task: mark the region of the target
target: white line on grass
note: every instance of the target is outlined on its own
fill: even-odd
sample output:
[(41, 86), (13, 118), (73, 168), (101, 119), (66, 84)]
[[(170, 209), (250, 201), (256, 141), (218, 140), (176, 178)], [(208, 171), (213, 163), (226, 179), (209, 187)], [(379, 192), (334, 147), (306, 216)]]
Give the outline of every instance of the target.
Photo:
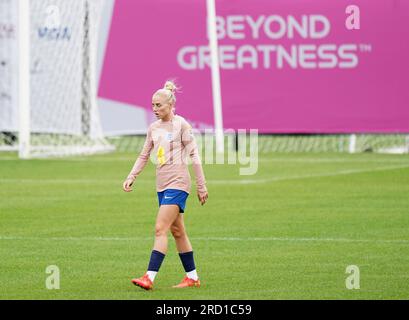
[(388, 158), (382, 159), (370, 159), (372, 158), (364, 159), (366, 158), (360, 159), (352, 159), (346, 158), (348, 159), (330, 158), (266, 158), (258, 158), (258, 161), (262, 163), (274, 162), (285, 163), (310, 163), (314, 164), (329, 163), (329, 164), (334, 163), (343, 163), (347, 164), (352, 163), (373, 163), (377, 164), (378, 163), (395, 164), (399, 163), (403, 164), (408, 163), (408, 157), (401, 158), (387, 159)]
[(261, 184), (265, 183), (282, 181), (303, 179), (325, 177), (333, 177), (335, 176), (346, 175), (364, 173), (393, 170), (405, 168), (409, 168), (409, 165), (403, 165), (399, 166), (380, 167), (369, 169), (353, 169), (345, 170), (329, 173), (325, 173), (311, 174), (301, 175), (282, 177), (275, 177), (264, 179), (253, 179), (231, 180), (210, 180), (209, 183), (214, 184)]
[[(115, 184), (121, 186), (123, 181), (119, 179), (115, 180), (116, 179), (46, 179), (40, 178), (36, 179), (14, 178), (1, 178), (0, 183), (8, 183), (17, 182), (24, 183), (47, 184), (85, 184)], [(154, 177), (153, 180), (138, 179), (138, 182), (148, 182), (154, 181)]]
[[(409, 239), (361, 239), (339, 238), (314, 238), (300, 237), (302, 238), (290, 237), (193, 237), (190, 239), (197, 241), (224, 241), (233, 242), (237, 241), (252, 242), (263, 242), (267, 241), (274, 242), (328, 242), (351, 243), (380, 243), (384, 244), (388, 243), (395, 244), (409, 244)], [(7, 240), (46, 241), (119, 241), (153, 241), (153, 237), (36, 237), (14, 236), (0, 236), (0, 240)]]

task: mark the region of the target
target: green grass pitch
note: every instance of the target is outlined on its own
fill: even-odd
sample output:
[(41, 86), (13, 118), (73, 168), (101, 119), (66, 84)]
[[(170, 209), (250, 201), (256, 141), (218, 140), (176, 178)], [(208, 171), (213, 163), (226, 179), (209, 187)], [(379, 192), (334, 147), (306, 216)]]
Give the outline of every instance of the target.
[[(126, 153), (62, 159), (20, 161), (14, 154), (2, 153), (0, 159), (0, 299), (409, 299), (409, 156), (366, 154), (272, 154), (260, 156), (258, 173), (252, 176), (239, 176), (239, 165), (205, 165), (210, 200), (203, 208), (198, 204), (194, 187), (187, 203), (185, 222), (194, 249), (197, 268), (202, 281), (202, 287), (181, 290), (170, 288), (182, 279), (184, 273), (171, 236), (169, 250), (151, 292), (144, 291), (130, 283), (130, 279), (145, 273), (153, 242), (153, 231), (157, 208), (153, 165), (149, 163), (129, 195), (121, 190), (123, 180), (133, 164), (135, 155)], [(49, 290), (45, 287), (48, 265), (57, 265), (60, 271), (60, 290)], [(346, 289), (346, 268), (350, 265), (358, 265), (360, 273), (360, 289)]]

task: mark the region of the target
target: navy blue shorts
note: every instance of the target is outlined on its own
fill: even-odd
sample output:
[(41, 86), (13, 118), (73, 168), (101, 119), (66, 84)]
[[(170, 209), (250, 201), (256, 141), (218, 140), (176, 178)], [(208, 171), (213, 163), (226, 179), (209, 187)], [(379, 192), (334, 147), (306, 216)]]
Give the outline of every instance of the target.
[(158, 196), (159, 206), (164, 205), (169, 205), (173, 204), (179, 206), (179, 211), (180, 213), (184, 213), (187, 198), (189, 194), (186, 192), (181, 190), (175, 189), (167, 189), (161, 192), (157, 192)]

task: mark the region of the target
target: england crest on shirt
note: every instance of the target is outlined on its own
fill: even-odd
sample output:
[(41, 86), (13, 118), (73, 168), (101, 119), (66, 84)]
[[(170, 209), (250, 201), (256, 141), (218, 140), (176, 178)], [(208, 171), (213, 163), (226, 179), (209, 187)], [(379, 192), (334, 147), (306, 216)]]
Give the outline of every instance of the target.
[(170, 142), (171, 141), (173, 140), (173, 133), (172, 132), (168, 132), (166, 135), (166, 140)]

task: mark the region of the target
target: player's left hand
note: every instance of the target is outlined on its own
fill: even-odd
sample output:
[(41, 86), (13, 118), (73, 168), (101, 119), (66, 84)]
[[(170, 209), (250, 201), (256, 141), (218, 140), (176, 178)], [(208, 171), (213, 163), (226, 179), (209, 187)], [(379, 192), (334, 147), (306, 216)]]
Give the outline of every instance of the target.
[(132, 186), (134, 182), (132, 179), (126, 179), (123, 183), (123, 191), (127, 192), (131, 192), (132, 190)]
[(208, 193), (207, 191), (203, 192), (199, 192), (199, 191), (197, 192), (199, 201), (200, 202), (202, 206), (203, 205), (205, 204), (208, 198)]

